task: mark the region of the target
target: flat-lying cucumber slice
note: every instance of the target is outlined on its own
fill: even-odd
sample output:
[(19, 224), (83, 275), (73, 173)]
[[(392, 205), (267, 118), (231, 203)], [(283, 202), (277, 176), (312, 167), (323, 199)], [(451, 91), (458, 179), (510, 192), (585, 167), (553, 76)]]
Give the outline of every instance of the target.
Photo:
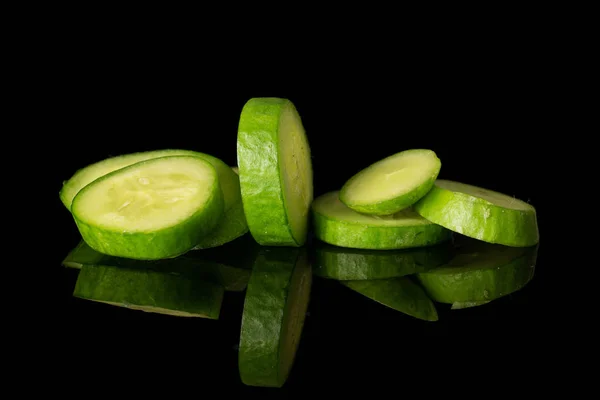
[(287, 99), (273, 98), (252, 98), (244, 105), (239, 122), (237, 144), (238, 165), (244, 209), (250, 233), (259, 244), (269, 246), (301, 246), (306, 242), (308, 228), (310, 205), (313, 199), (313, 175), (310, 148), (301, 119), (293, 103)]
[(337, 246), (361, 249), (399, 249), (429, 246), (441, 243), (451, 238), (451, 231), (420, 216), (411, 208), (405, 209), (391, 216), (384, 217), (367, 215), (356, 212), (344, 205), (339, 199), (339, 191), (332, 191), (317, 197), (312, 204), (313, 220), (313, 228), (315, 237), (324, 242)]
[(399, 250), (371, 250), (351, 249), (339, 247), (320, 242), (316, 242), (315, 247), (315, 262), (313, 266), (313, 273), (320, 277), (339, 280), (366, 280), (394, 278), (426, 271), (439, 266), (448, 262), (452, 258), (451, 245), (439, 245), (422, 248)]
[(309, 301), (312, 279), (311, 270), (304, 249), (267, 248), (258, 255), (247, 289), (243, 311), (238, 360), (240, 376), (243, 383), (250, 386), (281, 387), (286, 382), (294, 362), (302, 331)]
[(414, 209), (422, 216), (435, 223), (469, 237), (491, 243), (501, 244), (506, 246), (523, 247), (533, 246), (539, 242), (539, 236), (536, 212), (535, 208), (527, 203), (504, 194), (474, 186), (452, 181), (438, 179), (431, 191), (414, 205)]
[(244, 291), (250, 276), (250, 270), (231, 266), (218, 259), (203, 257), (204, 252), (190, 252), (175, 258), (156, 260), (137, 260), (111, 256), (97, 252), (82, 241), (63, 259), (62, 265), (71, 268), (80, 269), (84, 266), (93, 265), (100, 265), (138, 269), (148, 269), (167, 274), (181, 274), (199, 279), (210, 281), (223, 286), (226, 291)]
[(90, 247), (102, 253), (122, 257), (138, 259), (157, 259), (174, 257), (189, 251), (217, 226), (223, 215), (223, 197), (215, 168), (202, 158), (191, 156), (168, 156), (139, 162), (107, 174), (87, 185), (74, 198), (71, 211), (82, 237)]
[(418, 319), (429, 321), (438, 321), (438, 314), (435, 305), (423, 290), (423, 289), (407, 277), (390, 279), (350, 281), (341, 281), (342, 284), (370, 299), (398, 311)]
[(441, 169), (441, 161), (433, 150), (423, 149), (413, 149), (397, 153), (378, 161), (354, 175), (345, 183), (340, 192), (340, 200), (348, 207), (363, 214), (382, 215), (391, 215), (410, 206), (425, 195), (432, 187)]
[(74, 290), (73, 295), (78, 298), (149, 312), (186, 317), (198, 317), (218, 320), (225, 289), (220, 285), (202, 279), (192, 275), (170, 273), (148, 269), (133, 269), (122, 267), (99, 265), (84, 265), (79, 273)]
[(457, 245), (455, 257), (446, 265), (415, 275), (430, 297), (437, 302), (450, 304), (461, 303), (488, 302), (515, 292), (521, 289), (533, 278), (534, 274), (538, 245), (526, 248), (509, 247), (468, 239), (462, 245)]

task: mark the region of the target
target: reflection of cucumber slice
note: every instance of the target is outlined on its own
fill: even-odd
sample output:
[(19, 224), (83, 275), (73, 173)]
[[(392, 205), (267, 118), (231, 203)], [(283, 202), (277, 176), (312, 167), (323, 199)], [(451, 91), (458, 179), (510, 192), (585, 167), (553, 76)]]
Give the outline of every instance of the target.
[(243, 312), (239, 351), (239, 371), (242, 382), (247, 385), (258, 386), (281, 387), (285, 382), (293, 365), (303, 326), (311, 289), (311, 269), (308, 263), (305, 251), (297, 249), (270, 248), (261, 252), (257, 259), (248, 284)]
[(350, 281), (342, 281), (342, 284), (359, 293), (379, 303), (413, 317), (428, 321), (438, 321), (438, 316), (437, 311), (433, 303), (421, 288), (407, 277), (393, 279)]
[(73, 295), (79, 298), (139, 310), (176, 316), (200, 317), (218, 320), (224, 293), (222, 286), (191, 275), (169, 273), (148, 269), (132, 269), (121, 267), (98, 265), (84, 265), (79, 273)]
[(342, 280), (362, 280), (394, 278), (425, 271), (439, 266), (449, 261), (451, 257), (450, 246), (442, 245), (414, 249), (398, 250), (366, 250), (342, 248), (317, 241), (315, 248), (315, 263), (313, 267), (313, 273), (321, 277)]
[(322, 195), (315, 199), (312, 205), (314, 229), (315, 236), (323, 242), (343, 247), (369, 249), (397, 249), (428, 246), (443, 242), (451, 238), (450, 231), (421, 217), (410, 208), (405, 209), (391, 216), (381, 217), (357, 213), (346, 206), (339, 200), (339, 191), (334, 191)]
[(93, 265), (100, 265), (140, 269), (151, 269), (163, 273), (184, 274), (220, 284), (228, 291), (244, 291), (251, 273), (248, 269), (237, 268), (221, 263), (219, 259), (212, 259), (203, 256), (203, 252), (188, 253), (178, 257), (160, 260), (137, 260), (106, 255), (98, 252), (89, 247), (85, 242), (81, 241), (67, 256), (62, 263), (65, 267), (80, 269), (84, 266)]
[(538, 246), (526, 248), (509, 247), (500, 245), (495, 245), (470, 239), (465, 241), (464, 245), (457, 247), (455, 257), (446, 265), (416, 275), (418, 279), (431, 298), (436, 301), (449, 304), (458, 303), (486, 302), (494, 300), (520, 290), (533, 278)]
[(454, 302), (451, 307), (452, 310), (468, 308), (476, 307), (481, 305), (485, 305), (491, 301), (470, 301), (468, 302)]
[(539, 235), (535, 208), (527, 203), (509, 196), (496, 192), (470, 185), (446, 180), (437, 180), (431, 191), (414, 205), (414, 209), (422, 216), (435, 223), (462, 234), (486, 242), (518, 247), (527, 247), (537, 244), (539, 240)]
[(373, 164), (359, 172), (347, 181), (340, 191), (340, 200), (351, 209), (365, 214), (382, 215), (391, 215), (410, 206), (425, 195), (431, 188), (441, 169), (441, 162), (433, 151), (424, 149), (414, 149), (397, 153)]
[(300, 118), (295, 107), (289, 100), (274, 98), (252, 98), (243, 107), (239, 123), (237, 145), (238, 164), (244, 209), (250, 232), (258, 244), (273, 246), (300, 246), (306, 243), (310, 205), (313, 198), (313, 176), (309, 144)]
[(83, 238), (89, 246), (102, 253), (123, 257), (139, 259), (157, 259), (177, 256), (190, 250), (217, 226), (223, 216), (223, 198), (217, 174), (213, 166), (202, 158), (187, 156), (168, 156), (140, 162), (107, 174), (84, 187), (73, 200), (72, 213)]

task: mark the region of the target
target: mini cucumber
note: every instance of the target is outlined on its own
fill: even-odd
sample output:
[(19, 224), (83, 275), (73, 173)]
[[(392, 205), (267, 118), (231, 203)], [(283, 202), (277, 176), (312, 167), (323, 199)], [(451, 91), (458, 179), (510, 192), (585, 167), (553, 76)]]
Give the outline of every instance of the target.
[(438, 314), (435, 305), (423, 290), (423, 289), (407, 277), (401, 277), (401, 278), (374, 280), (342, 281), (342, 284), (370, 299), (398, 311), (415, 318), (427, 321), (438, 321)]
[(344, 205), (339, 199), (339, 191), (332, 191), (317, 197), (312, 204), (313, 222), (313, 230), (316, 238), (324, 242), (341, 247), (383, 250), (411, 248), (429, 246), (441, 243), (451, 239), (451, 231), (420, 216), (411, 208), (405, 209), (391, 216), (382, 217), (358, 213)]
[(302, 331), (308, 305), (312, 280), (311, 269), (304, 249), (279, 248), (265, 248), (257, 258), (247, 288), (243, 310), (238, 359), (239, 371), (242, 382), (248, 386), (282, 387), (286, 382), (294, 362)]
[(340, 192), (340, 200), (347, 206), (355, 211), (365, 214), (378, 215), (389, 215), (394, 214), (412, 205), (426, 194), (432, 187), (441, 169), (441, 162), (434, 151), (426, 149), (411, 149), (394, 154), (379, 161), (362, 170), (349, 179), (343, 186)]
[(428, 194), (418, 201), (414, 206), (415, 211), (425, 218), (450, 230), (472, 238), (487, 242), (516, 247), (529, 247), (539, 243), (539, 236), (536, 212), (535, 208), (527, 203), (504, 194), (478, 187), (458, 182), (438, 179)]
[(170, 273), (148, 269), (130, 268), (100, 265), (84, 265), (80, 270), (73, 293), (75, 297), (87, 300), (104, 303), (136, 310), (185, 317), (198, 317), (218, 320), (225, 289), (220, 285), (207, 281), (192, 275)]
[(215, 167), (202, 158), (191, 156), (167, 156), (139, 162), (114, 171), (95, 180), (78, 192), (73, 201), (71, 211), (83, 240), (96, 251), (113, 256), (137, 259), (157, 259), (174, 257), (189, 251), (217, 226), (223, 215), (223, 197)]
[(315, 262), (313, 266), (313, 274), (321, 277), (339, 280), (363, 280), (384, 279), (400, 277), (426, 271), (446, 263), (450, 260), (452, 255), (451, 246), (445, 245), (439, 245), (422, 248), (399, 250), (366, 250), (342, 248), (317, 241), (315, 245)]
[(526, 248), (511, 247), (487, 243), (463, 237), (461, 241), (457, 239), (456, 254), (449, 263), (434, 269), (415, 275), (430, 297), (437, 302), (455, 305), (454, 309), (468, 305), (489, 302), (515, 292), (521, 289), (530, 282), (534, 274), (538, 245)]
[(293, 103), (287, 99), (273, 98), (252, 98), (244, 106), (240, 116), (237, 141), (237, 156), (243, 205), (250, 233), (259, 244), (269, 246), (302, 246), (307, 238), (310, 205), (313, 199), (313, 175), (310, 148), (301, 119)]

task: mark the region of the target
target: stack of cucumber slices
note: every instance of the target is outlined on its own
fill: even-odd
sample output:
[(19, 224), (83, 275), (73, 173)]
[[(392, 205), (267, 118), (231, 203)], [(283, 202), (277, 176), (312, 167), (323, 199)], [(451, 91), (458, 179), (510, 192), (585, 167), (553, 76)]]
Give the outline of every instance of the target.
[(279, 98), (252, 98), (242, 107), (237, 131), (236, 165), (230, 165), (213, 155), (190, 149), (167, 149), (119, 155), (82, 167), (63, 183), (59, 195), (82, 239), (65, 257), (62, 265), (79, 272), (73, 293), (75, 298), (175, 317), (196, 317), (218, 321), (224, 296), (236, 292), (244, 294), (238, 360), (240, 379), (245, 385), (281, 387), (289, 376), (301, 336), (314, 276), (335, 281), (352, 291), (415, 320), (437, 321), (439, 303), (453, 310), (481, 306), (520, 290), (532, 279), (539, 240), (536, 211), (532, 205), (504, 194), (463, 183), (438, 178), (443, 164), (434, 151), (427, 149), (406, 149), (376, 162), (351, 176), (340, 189), (314, 196), (310, 145), (300, 115), (291, 100)]

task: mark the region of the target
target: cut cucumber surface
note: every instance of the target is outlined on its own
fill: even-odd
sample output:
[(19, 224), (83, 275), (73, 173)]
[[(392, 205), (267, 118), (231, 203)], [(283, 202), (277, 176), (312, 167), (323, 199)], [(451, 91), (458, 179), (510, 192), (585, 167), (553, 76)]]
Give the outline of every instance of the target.
[(321, 277), (339, 280), (367, 280), (395, 278), (429, 270), (447, 263), (452, 257), (451, 247), (447, 245), (440, 245), (422, 248), (401, 250), (366, 250), (342, 248), (317, 241), (315, 245), (315, 262), (313, 266), (313, 274)]
[(472, 239), (463, 238), (462, 243), (457, 246), (456, 254), (449, 264), (415, 275), (432, 299), (438, 302), (451, 304), (462, 303), (488, 302), (518, 291), (530, 282), (534, 275), (538, 245), (527, 248), (510, 247), (486, 243)]
[(434, 151), (424, 149), (413, 149), (397, 153), (373, 164), (354, 175), (345, 183), (340, 192), (340, 200), (348, 207), (363, 214), (382, 215), (389, 215), (394, 214), (410, 206), (425, 195), (432, 188), (441, 168), (441, 162)]
[(237, 152), (241, 191), (245, 214), (250, 233), (259, 244), (269, 246), (301, 246), (306, 242), (308, 228), (310, 207), (313, 197), (313, 172), (309, 145), (301, 119), (293, 103), (287, 99), (271, 98), (252, 98), (244, 105), (239, 122), (237, 142)]
[(516, 247), (528, 247), (539, 243), (539, 236), (536, 212), (535, 208), (528, 203), (501, 193), (474, 186), (452, 181), (437, 179), (431, 191), (414, 205), (414, 209), (423, 217), (433, 222), (463, 235), (486, 242)]
[(218, 320), (225, 289), (220, 285), (183, 274), (175, 274), (147, 269), (132, 269), (121, 267), (98, 265), (84, 265), (79, 273), (73, 294), (77, 298), (109, 304), (148, 312), (187, 317), (199, 317)]
[(302, 331), (309, 301), (312, 279), (311, 270), (304, 249), (269, 248), (261, 252), (257, 259), (247, 288), (243, 312), (238, 359), (240, 376), (243, 383), (250, 386), (281, 387), (286, 382), (294, 362)]
[(416, 284), (407, 277), (400, 278), (375, 280), (345, 281), (340, 282), (344, 285), (368, 298), (395, 310), (415, 318), (430, 321), (438, 321), (438, 314), (434, 304), (421, 287)]
[(343, 204), (339, 199), (339, 191), (332, 191), (324, 194), (316, 198), (312, 204), (313, 226), (315, 237), (324, 242), (337, 246), (361, 249), (375, 249), (379, 250), (411, 248), (435, 245), (449, 240), (452, 235), (451, 231), (420, 216), (411, 208), (405, 209), (391, 216), (382, 217), (362, 214), (354, 211)]
[(168, 156), (139, 162), (107, 174), (87, 185), (74, 198), (71, 211), (82, 237), (90, 247), (104, 254), (136, 259), (157, 259), (174, 257), (189, 251), (210, 233), (220, 223), (224, 210), (223, 197), (215, 168), (202, 158), (191, 156)]

